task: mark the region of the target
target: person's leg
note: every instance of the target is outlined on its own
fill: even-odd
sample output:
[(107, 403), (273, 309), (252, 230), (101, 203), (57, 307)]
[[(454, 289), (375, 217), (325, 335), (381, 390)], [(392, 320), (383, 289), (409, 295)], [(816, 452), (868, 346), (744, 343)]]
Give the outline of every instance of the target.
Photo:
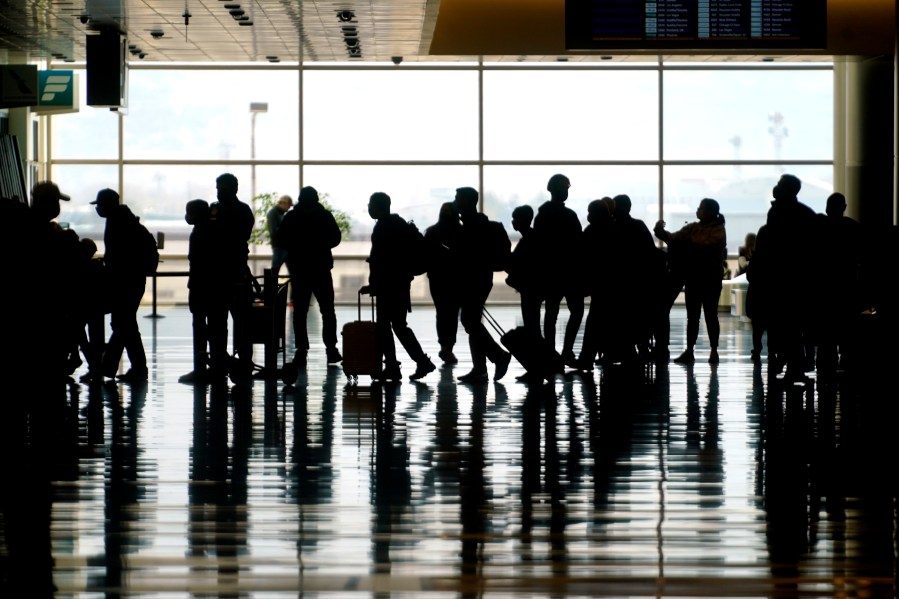
[(127, 303), (119, 320), (119, 324), (122, 335), (124, 348), (127, 353), (130, 364), (129, 373), (133, 374), (135, 378), (145, 377), (148, 371), (146, 355), (139, 329), (137, 314), (145, 288), (145, 282), (140, 283), (127, 290)]
[(717, 363), (719, 358), (717, 351), (720, 334), (720, 324), (717, 311), (722, 288), (721, 282), (713, 282), (703, 287), (702, 292), (702, 310), (709, 338), (709, 342), (711, 348), (709, 360), (710, 363)]
[(544, 311), (544, 316), (543, 333), (544, 337), (551, 345), (555, 346), (555, 339), (556, 325), (561, 303), (562, 295), (554, 290), (550, 290), (544, 297), (545, 306)]
[(685, 351), (677, 358), (673, 361), (681, 363), (692, 363), (694, 359), (694, 348), (698, 337), (699, 321), (701, 315), (702, 303), (701, 295), (694, 284), (688, 284), (685, 289), (685, 299), (687, 314), (687, 345)]
[(376, 299), (376, 328), (379, 348), (384, 362), (383, 374), (384, 378), (395, 380), (399, 378), (400, 365), (396, 356), (395, 342), (393, 336), (391, 317), (394, 310), (393, 299), (388, 295), (379, 293)]
[(227, 349), (228, 327), (228, 308), (224, 298), (222, 290), (216, 290), (221, 293), (211, 292), (210, 301), (206, 309), (207, 334), (209, 349), (210, 375), (219, 378), (226, 376), (228, 371), (228, 353)]
[(322, 319), (322, 339), (326, 349), (328, 363), (332, 364), (341, 361), (341, 355), (337, 348), (337, 323), (335, 305), (335, 297), (332, 274), (330, 270), (318, 274), (313, 292), (318, 303)]
[(483, 306), (476, 293), (470, 293), (464, 298), (461, 309), (461, 323), (469, 338), (469, 344), (472, 362), (472, 371), (468, 374), (487, 376), (486, 362), (487, 358), (486, 351), (483, 346), (483, 336), (481, 332), (483, 328), (482, 317)]
[(305, 366), (307, 352), (309, 348), (309, 343), (307, 329), (307, 315), (312, 295), (312, 287), (307, 276), (296, 275), (291, 278), (293, 309), (293, 328), (295, 339), (295, 352), (294, 363), (301, 366)]
[(576, 292), (570, 293), (565, 296), (569, 313), (569, 318), (566, 327), (563, 345), (562, 358), (569, 366), (574, 366), (576, 361), (573, 347), (583, 319), (584, 311), (584, 298), (582, 294)]
[(521, 306), (522, 320), (524, 328), (530, 331), (536, 336), (540, 336), (540, 320), (541, 302), (539, 297), (536, 293), (530, 292), (525, 292), (520, 295), (521, 301)]
[(238, 285), (233, 288), (233, 293), (229, 308), (233, 323), (233, 342), (234, 352), (238, 360), (239, 378), (248, 377), (252, 374), (253, 360), (253, 347), (250, 326), (250, 311), (252, 307), (252, 292), (249, 285)]
[(596, 357), (600, 352), (599, 345), (600, 327), (602, 315), (599, 302), (595, 300), (591, 302), (587, 315), (581, 350), (577, 362), (577, 367), (582, 370), (593, 370)]

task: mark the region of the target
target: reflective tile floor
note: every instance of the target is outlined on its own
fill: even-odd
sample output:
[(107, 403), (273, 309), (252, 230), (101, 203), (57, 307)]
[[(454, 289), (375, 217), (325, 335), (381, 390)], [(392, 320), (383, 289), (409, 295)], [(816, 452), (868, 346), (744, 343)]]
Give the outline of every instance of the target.
[[(707, 364), (707, 344), (698, 346), (695, 366), (670, 365), (635, 371), (597, 367), (593, 377), (570, 375), (544, 387), (515, 382), (522, 370), (515, 362), (503, 381), (482, 386), (456, 385), (453, 377), (468, 371), (466, 338), (460, 330), (460, 365), (439, 369), (420, 382), (373, 388), (363, 376), (358, 387), (348, 386), (340, 368), (325, 366), (323, 347), (315, 346), (296, 387), (258, 380), (251, 387), (193, 388), (176, 380), (191, 368), (190, 318), (186, 308), (170, 308), (158, 319), (140, 318), (152, 371), (148, 386), (71, 384), (46, 445), (50, 458), (37, 470), (28, 453), (7, 455), (1, 560), (5, 597), (240, 597), (895, 597), (896, 560), (896, 392), (885, 367), (867, 368), (857, 376), (818, 377), (803, 385), (785, 384), (749, 361), (750, 325), (722, 313), (721, 364)], [(432, 309), (417, 307), (409, 319), (429, 354), (437, 354)], [(672, 354), (683, 348), (685, 314), (679, 306), (672, 313)], [(506, 328), (516, 325), (518, 309), (502, 307), (492, 310)], [(354, 308), (339, 308), (339, 323), (355, 319)]]

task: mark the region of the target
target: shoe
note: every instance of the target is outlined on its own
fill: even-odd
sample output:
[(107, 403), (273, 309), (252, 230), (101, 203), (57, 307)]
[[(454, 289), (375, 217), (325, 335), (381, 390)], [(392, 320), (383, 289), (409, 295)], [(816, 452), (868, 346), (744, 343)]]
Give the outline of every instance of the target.
[(515, 377), (515, 381), (531, 384), (539, 384), (543, 383), (544, 379), (540, 376), (533, 373), (526, 372), (522, 374)]
[(710, 353), (708, 360), (709, 364), (718, 364), (720, 360), (717, 350), (713, 348)]
[(485, 372), (479, 372), (474, 370), (457, 378), (459, 382), (471, 384), (486, 384), (489, 380), (488, 374)]
[(297, 366), (297, 367), (301, 369), (305, 369), (307, 362), (307, 355), (306, 351), (297, 351), (294, 356), (293, 360), (293, 364)]
[(696, 361), (692, 350), (686, 350), (679, 356), (673, 360), (673, 362), (683, 364), (692, 364)]
[(670, 358), (670, 351), (666, 348), (658, 348), (653, 351), (652, 355), (656, 364), (665, 364), (669, 362)]
[(595, 368), (595, 364), (593, 360), (583, 359), (577, 359), (572, 367), (576, 370), (580, 372), (592, 372)]
[(448, 349), (443, 349), (438, 353), (438, 357), (446, 364), (457, 364), (458, 360), (452, 351)]
[(750, 359), (753, 363), (758, 364), (762, 363), (761, 362), (760, 352), (755, 350), (752, 350), (750, 355)]
[(195, 371), (192, 371), (179, 377), (178, 382), (185, 384), (204, 384), (207, 380), (207, 373), (204, 371), (199, 372)]
[(148, 378), (148, 371), (144, 369), (136, 369), (132, 368), (123, 374), (117, 376), (116, 379), (121, 382), (128, 383), (136, 383), (147, 382)]
[(506, 373), (508, 370), (509, 365), (511, 361), (511, 354), (507, 352), (503, 352), (503, 354), (499, 357), (495, 363), (495, 372), (493, 380), (496, 381), (500, 380)]
[(329, 365), (338, 363), (342, 361), (342, 356), (339, 351), (335, 348), (328, 348), (326, 354), (326, 360)]
[(428, 374), (436, 370), (436, 367), (430, 359), (426, 357), (426, 360), (418, 364), (416, 370), (409, 378), (412, 382), (420, 379), (424, 377)]
[(572, 368), (577, 368), (578, 361), (572, 350), (567, 350), (562, 352), (561, 357), (563, 364)]

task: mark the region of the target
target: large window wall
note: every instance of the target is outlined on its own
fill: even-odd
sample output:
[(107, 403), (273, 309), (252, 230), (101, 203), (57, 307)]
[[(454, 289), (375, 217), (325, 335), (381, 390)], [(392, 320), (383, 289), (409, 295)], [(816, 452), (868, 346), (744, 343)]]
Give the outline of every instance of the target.
[[(735, 254), (746, 233), (756, 231), (764, 221), (773, 185), (782, 172), (793, 172), (805, 181), (801, 198), (819, 211), (833, 186), (833, 79), (832, 64), (608, 62), (419, 64), (407, 66), (307, 64), (227, 67), (143, 66), (131, 69), (127, 113), (83, 106), (77, 114), (49, 116), (48, 173), (76, 200), (62, 214), (82, 235), (96, 236), (101, 224), (87, 204), (102, 187), (114, 187), (152, 229), (167, 233), (166, 255), (186, 254), (185, 201), (197, 198), (215, 201), (215, 177), (226, 170), (238, 175), (242, 200), (261, 193), (296, 194), (302, 185), (313, 185), (353, 221), (352, 239), (341, 247), (344, 254), (366, 254), (371, 223), (366, 210), (367, 197), (376, 190), (392, 195), (395, 210), (424, 228), (436, 220), (440, 204), (452, 199), (455, 187), (472, 186), (482, 190), (483, 211), (509, 225), (511, 210), (522, 203), (536, 207), (547, 199), (546, 180), (558, 171), (572, 179), (569, 204), (585, 221), (589, 200), (626, 192), (632, 198), (634, 215), (651, 225), (662, 218), (673, 228), (691, 219), (701, 198), (717, 198), (728, 221), (729, 251)], [(266, 103), (266, 112), (250, 113), (250, 103)], [(256, 252), (263, 260), (269, 249), (261, 246)]]

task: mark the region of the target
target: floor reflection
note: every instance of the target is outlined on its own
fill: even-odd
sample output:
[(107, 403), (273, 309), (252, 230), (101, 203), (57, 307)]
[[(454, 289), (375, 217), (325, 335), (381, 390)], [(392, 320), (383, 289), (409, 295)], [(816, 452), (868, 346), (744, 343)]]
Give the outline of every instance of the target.
[[(514, 362), (506, 381), (460, 386), (454, 378), (471, 366), (442, 367), (419, 383), (349, 386), (339, 367), (326, 367), (322, 350), (310, 350), (309, 367), (292, 385), (260, 380), (244, 386), (190, 387), (176, 381), (190, 366), (189, 316), (185, 308), (147, 325), (153, 368), (149, 385), (54, 385), (36, 377), (24, 391), (8, 391), (0, 438), (7, 481), (0, 488), (0, 597), (487, 597), (651, 596), (886, 597), (895, 596), (897, 408), (890, 375), (896, 361), (869, 351), (857, 376), (839, 373), (795, 385), (772, 376), (748, 359), (751, 340), (746, 323), (722, 315), (721, 364), (597, 367), (593, 375), (569, 374), (548, 385), (516, 382), (521, 370)], [(431, 310), (416, 308), (409, 318), (428, 352), (436, 353)], [(684, 314), (674, 311), (671, 339), (683, 337)], [(516, 309), (496, 308), (500, 321), (514, 325)]]

